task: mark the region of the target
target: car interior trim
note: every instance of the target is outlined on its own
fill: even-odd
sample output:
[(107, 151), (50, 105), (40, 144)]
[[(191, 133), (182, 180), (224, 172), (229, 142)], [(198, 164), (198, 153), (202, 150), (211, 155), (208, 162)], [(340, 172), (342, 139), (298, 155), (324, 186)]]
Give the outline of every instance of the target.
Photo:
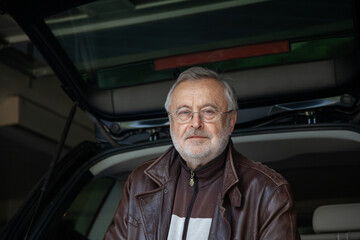
[[(236, 149), (246, 156), (263, 163), (283, 160), (298, 155), (306, 153), (317, 153), (333, 151), (333, 152), (346, 151), (357, 151), (360, 147), (360, 133), (347, 130), (316, 130), (312, 131), (305, 131), (261, 134), (246, 136), (233, 136), (232, 140)], [(90, 172), (96, 176), (109, 175), (113, 175), (119, 172), (129, 172), (142, 163), (152, 159), (161, 155), (171, 145), (167, 145), (157, 147), (138, 150), (113, 155), (100, 161), (90, 168)], [(274, 151), (274, 149), (282, 149), (278, 151)]]

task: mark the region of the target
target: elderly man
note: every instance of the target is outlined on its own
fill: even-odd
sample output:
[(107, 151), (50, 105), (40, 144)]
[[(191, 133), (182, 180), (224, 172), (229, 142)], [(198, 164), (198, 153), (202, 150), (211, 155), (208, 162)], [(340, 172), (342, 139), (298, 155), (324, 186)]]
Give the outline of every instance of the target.
[(282, 240), (290, 240), (299, 239), (296, 227), (295, 209), (288, 183), (278, 174), (272, 170), (243, 156), (234, 149), (230, 137), (235, 125), (237, 116), (237, 99), (230, 86), (213, 71), (198, 67), (193, 67), (182, 73), (169, 92), (165, 105), (169, 116), (171, 137), (174, 145), (157, 159), (146, 163), (137, 168), (129, 177), (124, 190), (124, 194), (115, 215), (114, 224), (108, 231), (106, 239), (165, 239), (172, 240), (185, 239), (189, 240), (226, 239), (251, 240), (255, 239)]

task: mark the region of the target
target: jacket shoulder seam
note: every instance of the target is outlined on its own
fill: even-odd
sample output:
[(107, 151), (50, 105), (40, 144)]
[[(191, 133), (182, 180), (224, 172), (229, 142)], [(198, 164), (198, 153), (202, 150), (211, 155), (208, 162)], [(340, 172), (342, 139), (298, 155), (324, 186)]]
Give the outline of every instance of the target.
[[(263, 163), (254, 162), (254, 166), (242, 164), (239, 165), (246, 168), (254, 169), (253, 170), (261, 173), (271, 180), (272, 182), (276, 184), (277, 187), (288, 184), (288, 182), (278, 173), (274, 170), (262, 164)], [(261, 168), (265, 168), (266, 171), (265, 171)], [(277, 176), (278, 175), (280, 176)]]

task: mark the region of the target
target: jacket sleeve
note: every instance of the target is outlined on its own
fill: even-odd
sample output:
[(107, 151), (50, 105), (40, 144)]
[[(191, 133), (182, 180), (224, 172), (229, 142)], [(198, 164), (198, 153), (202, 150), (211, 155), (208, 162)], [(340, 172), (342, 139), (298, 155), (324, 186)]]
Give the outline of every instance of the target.
[(130, 181), (128, 179), (124, 186), (123, 195), (121, 199), (118, 207), (115, 213), (114, 219), (114, 223), (109, 229), (105, 237), (105, 240), (126, 240), (127, 238), (128, 220), (129, 198)]
[(296, 212), (289, 186), (288, 184), (282, 184), (276, 189), (267, 204), (265, 210), (262, 215), (261, 219), (262, 225), (259, 234), (259, 239), (264, 240), (285, 240), (283, 239), (292, 240), (300, 240), (300, 238), (297, 230), (296, 217)]

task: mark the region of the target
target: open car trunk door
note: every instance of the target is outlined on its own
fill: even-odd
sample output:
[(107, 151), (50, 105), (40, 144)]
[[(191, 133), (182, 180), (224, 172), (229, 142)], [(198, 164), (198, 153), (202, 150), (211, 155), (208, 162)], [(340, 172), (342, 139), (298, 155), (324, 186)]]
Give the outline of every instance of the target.
[(11, 15), (17, 21), (46, 59), (62, 82), (63, 88), (73, 101), (78, 103), (81, 108), (102, 119), (112, 121), (124, 121), (167, 116), (163, 106), (168, 90), (180, 72), (194, 65), (200, 65), (214, 70), (230, 78), (229, 82), (237, 91), (240, 108), (247, 108), (349, 94), (357, 100), (359, 87), (358, 80), (358, 1), (319, 0), (315, 1), (276, 0), (272, 1), (259, 0), (239, 1), (162, 1), (120, 0), (79, 1), (57, 0), (53, 1), (35, 0), (28, 1), (16, 0), (1, 0), (1, 9)]

